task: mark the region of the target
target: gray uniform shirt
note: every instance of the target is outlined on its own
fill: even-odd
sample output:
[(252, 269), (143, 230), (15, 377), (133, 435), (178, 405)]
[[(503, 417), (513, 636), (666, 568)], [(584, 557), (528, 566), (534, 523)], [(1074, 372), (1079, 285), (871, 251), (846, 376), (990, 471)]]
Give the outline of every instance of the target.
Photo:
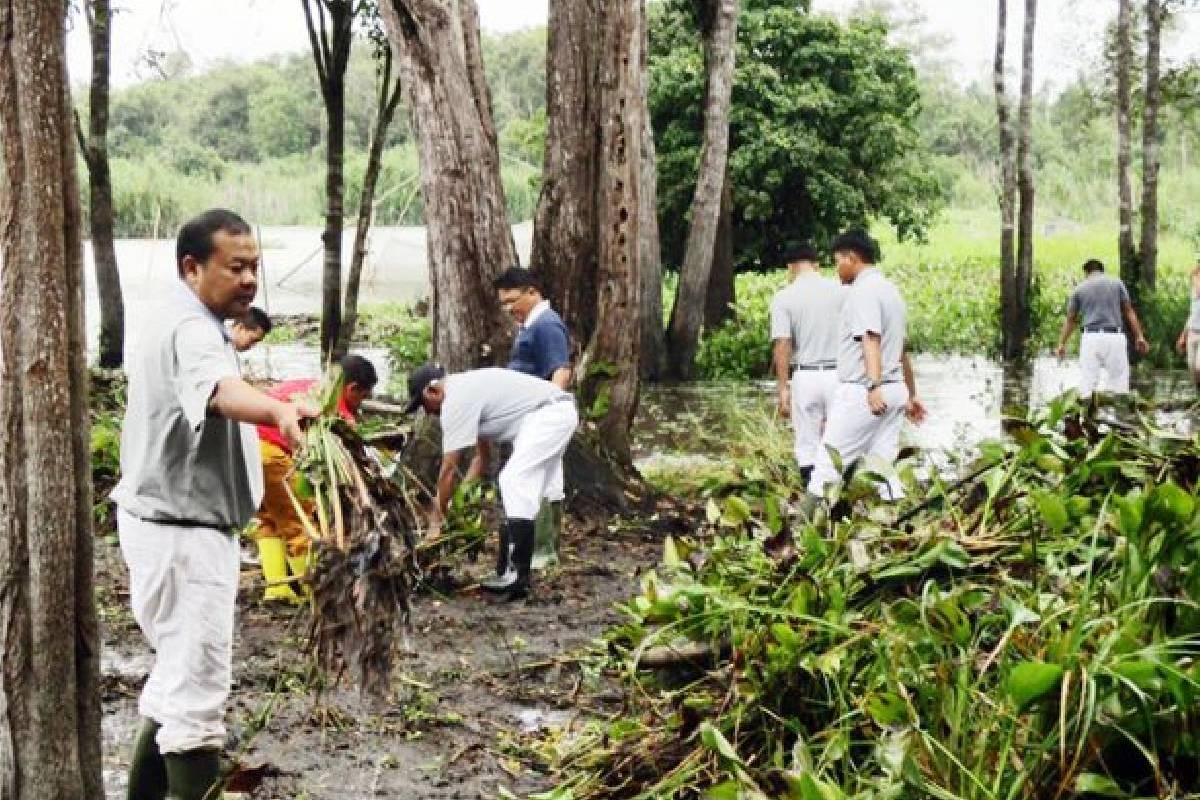
[(1192, 331), (1200, 331), (1200, 294), (1193, 293), (1191, 300), (1190, 312), (1187, 324), (1188, 329)]
[(1100, 273), (1096, 273), (1086, 278), (1075, 287), (1068, 301), (1068, 313), (1079, 317), (1085, 330), (1095, 327), (1101, 327), (1123, 329), (1122, 318), (1122, 306), (1131, 302), (1126, 286), (1118, 279)]
[(182, 281), (138, 334), (127, 359), (128, 393), (121, 443), (121, 478), (111, 495), (113, 501), (130, 515), (150, 521), (230, 529), (243, 527), (256, 512), (262, 497), (263, 481), (255, 428), (208, 412), (208, 404), (220, 379), (240, 376), (239, 361), (224, 324), (203, 305)]
[(874, 268), (868, 268), (860, 273), (848, 290), (842, 307), (838, 356), (838, 377), (841, 382), (864, 384), (868, 382), (863, 355), (862, 338), (868, 333), (880, 334), (881, 340), (881, 382), (903, 381), (902, 359), (906, 335), (906, 307), (897, 287)]
[(501, 368), (485, 368), (450, 375), (445, 378), (445, 397), (440, 413), (444, 453), (451, 453), (474, 445), (480, 439), (505, 442), (516, 438), (525, 416), (552, 401), (568, 401), (574, 398), (550, 382), (527, 374)]
[(837, 360), (839, 336), (839, 318), (845, 293), (843, 286), (815, 272), (801, 273), (788, 287), (776, 293), (772, 301), (770, 310), (771, 339), (790, 339), (792, 343), (792, 365), (834, 364)]

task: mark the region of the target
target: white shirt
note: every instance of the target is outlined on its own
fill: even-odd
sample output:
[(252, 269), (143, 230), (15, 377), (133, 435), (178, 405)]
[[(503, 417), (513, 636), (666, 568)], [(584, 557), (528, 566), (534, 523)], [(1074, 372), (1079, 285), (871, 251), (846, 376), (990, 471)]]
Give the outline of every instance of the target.
[(571, 396), (550, 382), (518, 371), (501, 368), (485, 368), (450, 375), (445, 378), (445, 397), (440, 413), (444, 454), (454, 452), (476, 444), (477, 440), (510, 441), (516, 437), (525, 416), (552, 401), (571, 400)]
[(802, 273), (788, 286), (776, 293), (771, 304), (770, 313), (771, 339), (790, 339), (792, 343), (792, 365), (831, 364), (837, 360), (839, 336), (839, 320), (846, 288), (814, 271)]
[(862, 339), (869, 333), (879, 334), (881, 341), (881, 382), (893, 382), (903, 380), (902, 360), (906, 334), (906, 310), (904, 302), (896, 286), (874, 267), (861, 271), (850, 287), (842, 308), (838, 357), (838, 377), (841, 382), (864, 384), (868, 382), (863, 354)]

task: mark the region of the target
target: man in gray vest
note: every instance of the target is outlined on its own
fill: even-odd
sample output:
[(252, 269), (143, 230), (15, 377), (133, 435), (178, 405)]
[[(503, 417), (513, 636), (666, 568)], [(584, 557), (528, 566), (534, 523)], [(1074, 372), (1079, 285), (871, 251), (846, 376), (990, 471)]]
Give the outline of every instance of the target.
[(837, 387), (838, 322), (845, 291), (838, 283), (821, 275), (818, 254), (809, 245), (794, 245), (785, 251), (784, 258), (789, 270), (790, 284), (775, 294), (771, 304), (770, 326), (773, 343), (773, 364), (777, 381), (779, 414), (791, 420), (794, 432), (794, 452), (803, 480), (807, 482), (817, 460), (821, 439)]
[(1092, 258), (1083, 265), (1085, 277), (1075, 288), (1068, 301), (1067, 313), (1056, 352), (1060, 359), (1065, 357), (1066, 345), (1076, 327), (1082, 319), (1083, 331), (1080, 344), (1080, 397), (1089, 398), (1095, 390), (1125, 395), (1129, 390), (1130, 368), (1125, 330), (1122, 326), (1122, 319), (1128, 323), (1128, 330), (1133, 332), (1135, 347), (1142, 356), (1149, 352), (1149, 346), (1123, 281), (1105, 275), (1103, 263)]
[[(809, 488), (814, 495), (823, 495), (826, 486), (841, 477), (832, 455), (836, 453), (845, 468), (861, 459), (876, 462), (887, 470), (898, 456), (900, 431), (904, 416), (919, 424), (927, 415), (923, 403), (918, 399), (914, 374), (906, 350), (906, 307), (896, 286), (875, 267), (879, 247), (864, 231), (849, 231), (836, 238), (832, 245), (839, 276), (848, 287), (840, 318), (837, 374), (839, 381)], [(891, 478), (884, 489), (892, 500), (904, 496), (899, 482)]]
[(156, 654), (138, 703), (142, 720), (130, 766), (128, 798), (170, 797), (185, 800), (218, 796), (218, 754), (225, 741), (224, 707), (231, 685), (234, 614), (240, 563), (239, 531), (253, 517), (264, 492), (255, 424), (275, 426), (292, 444), (301, 444), (300, 418), (315, 412), (267, 396), (242, 380), (232, 336), (223, 321), (244, 317), (256, 293), (259, 250), (247, 222), (231, 212), (214, 208), (183, 225), (177, 239), (178, 284), (133, 340), (128, 365), (128, 396), (121, 441), (121, 480), (110, 495), (117, 506), (120, 547), (129, 570), (132, 613)]

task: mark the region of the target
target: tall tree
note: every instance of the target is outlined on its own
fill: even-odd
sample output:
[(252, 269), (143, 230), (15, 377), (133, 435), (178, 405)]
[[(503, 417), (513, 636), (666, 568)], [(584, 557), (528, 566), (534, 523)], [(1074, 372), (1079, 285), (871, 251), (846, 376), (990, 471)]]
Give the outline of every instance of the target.
[(1146, 289), (1153, 291), (1156, 283), (1158, 248), (1158, 180), (1160, 164), (1159, 141), (1159, 118), (1162, 99), (1161, 80), (1161, 36), (1167, 0), (1146, 0), (1146, 47), (1142, 137), (1142, 176), (1140, 250), (1139, 255), (1141, 279)]
[(371, 131), (360, 199), (350, 266), (345, 292), (344, 307), (336, 345), (332, 355), (333, 359), (339, 359), (348, 352), (356, 328), (361, 275), (367, 253), (367, 240), (373, 217), (376, 188), (381, 170), (383, 152), (389, 129), (401, 97), (402, 85), (393, 75), (393, 55), (382, 29), (377, 6), (373, 6), (368, 28), (374, 46), (378, 69), (377, 106), (375, 119)]
[(1116, 93), (1115, 104), (1118, 139), (1117, 166), (1119, 238), (1118, 247), (1121, 276), (1136, 295), (1140, 289), (1140, 275), (1133, 235), (1133, 204), (1130, 172), (1131, 162), (1131, 70), (1133, 57), (1131, 25), (1132, 11), (1132, 0), (1118, 0), (1118, 16), (1116, 34)]
[[(655, 144), (651, 118), (647, 108), (643, 116), (643, 131), (641, 141), (641, 182), (639, 187), (640, 235), (642, 246), (640, 257), (642, 274), (640, 312), (642, 335), (641, 345), (640, 372), (643, 380), (656, 381), (664, 375), (666, 364), (666, 347), (663, 314), (661, 245), (657, 213), (657, 177)], [(643, 96), (648, 94), (648, 71), (644, 62), (642, 77), (644, 84)], [(648, 35), (643, 37), (643, 62), (648, 59)]]
[(644, 87), (644, 0), (607, 0), (602, 5), (598, 80), (600, 103), (600, 156), (597, 189), (597, 228), (599, 232), (596, 329), (580, 363), (580, 394), (598, 430), (598, 446), (612, 461), (631, 467), (630, 430), (638, 402), (641, 329), (629, 321), (638, 319), (640, 307), (642, 241), (640, 235), (641, 210), (639, 192), (644, 177), (641, 147), (647, 110)]
[(1037, 0), (1025, 0), (1022, 45), (1022, 65), (1017, 138), (1018, 197), (1016, 291), (1021, 304), (1018, 351), (1023, 354), (1030, 332), (1030, 315), (1029, 300), (1032, 283), (1034, 248), (1034, 212), (1035, 192), (1032, 156), (1034, 44), (1037, 13)]
[(89, 222), (100, 311), (99, 364), (103, 367), (114, 368), (122, 365), (124, 337), (124, 305), (114, 241), (114, 217), (113, 194), (107, 144), (110, 91), (110, 68), (112, 12), (109, 0), (88, 0), (82, 4), (88, 26), (92, 57), (89, 91), (88, 127), (86, 135), (77, 113), (74, 118), (81, 153), (89, 174)]
[(509, 324), (495, 299), (492, 281), (504, 268), (518, 263), (500, 177), (496, 131), (482, 62), (478, 13), (474, 0), (382, 0), (381, 11), (387, 35), (393, 46), (418, 145), (431, 285), (433, 290), (433, 345), (436, 356), (451, 371), (477, 366), (508, 354)]
[(353, 39), (353, 25), (356, 13), (355, 0), (300, 0), (304, 13), (309, 40), (325, 111), (326, 127), (326, 203), (325, 226), (322, 236), (324, 251), (322, 279), (322, 309), (320, 336), (322, 358), (328, 358), (336, 348), (341, 324), (341, 301), (342, 247), (344, 211), (345, 97), (345, 80)]
[(85, 352), (81, 218), (65, 51), (66, 1), (0, 0), (0, 222), (0, 496), (0, 796), (13, 800), (88, 800), (105, 796), (101, 777), (98, 622), (94, 603), (90, 471)]
[(687, 381), (694, 377), (696, 352), (703, 320), (705, 299), (712, 267), (728, 153), (730, 124), (729, 119), (735, 63), (738, 0), (704, 0), (697, 8), (704, 17), (701, 27), (705, 34), (706, 93), (704, 109), (704, 139), (701, 149), (698, 176), (692, 204), (689, 232), (668, 331), (669, 363), (676, 376)]
[(1000, 175), (998, 196), (1001, 214), (1000, 263), (1002, 322), (1002, 350), (1005, 358), (1010, 360), (1020, 357), (1021, 343), (1020, 331), (1026, 327), (1022, 317), (1023, 303), (1017, 292), (1015, 236), (1016, 203), (1017, 189), (1015, 143), (1012, 124), (1010, 99), (1007, 94), (1005, 64), (1007, 29), (1007, 0), (997, 0), (997, 26), (993, 78), (999, 136), (999, 157)]
[(733, 317), (733, 305), (735, 301), (735, 269), (733, 236), (731, 171), (727, 162), (726, 171), (721, 196), (713, 256), (713, 261), (706, 293), (703, 327), (712, 330)]

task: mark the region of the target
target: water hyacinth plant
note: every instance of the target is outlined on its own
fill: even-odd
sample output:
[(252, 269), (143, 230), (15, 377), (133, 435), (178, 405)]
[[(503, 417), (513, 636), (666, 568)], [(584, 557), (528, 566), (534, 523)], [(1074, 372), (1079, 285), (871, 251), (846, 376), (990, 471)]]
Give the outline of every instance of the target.
[(791, 487), (724, 497), (694, 537), (667, 542), (662, 563), (626, 607), (629, 622), (609, 632), (602, 660), (631, 689), (625, 713), (544, 743), (559, 785), (541, 799), (714, 798), (1017, 800), (1095, 797), (1183, 797), (1200, 789), (1195, 708), (1200, 692), (1200, 518), (1197, 441), (1161, 430), (1136, 412), (1132, 423), (1102, 422), (1065, 397), (1013, 424), (1006, 440), (988, 442), (956, 482), (939, 478), (900, 509), (859, 499), (849, 519), (800, 519), (786, 512)]
[(419, 518), (415, 490), (409, 481), (389, 479), (353, 427), (338, 416), (336, 409), (343, 382), (340, 368), (333, 365), (322, 382), (317, 400), (321, 413), (305, 430), (305, 443), (297, 457), (289, 493), (312, 540), (306, 584), (310, 587), (313, 613), (312, 642), (320, 666), (338, 676), (349, 669), (360, 687), (367, 692), (383, 692), (388, 686), (393, 649), (410, 613), (409, 597), (420, 574), (415, 555)]

